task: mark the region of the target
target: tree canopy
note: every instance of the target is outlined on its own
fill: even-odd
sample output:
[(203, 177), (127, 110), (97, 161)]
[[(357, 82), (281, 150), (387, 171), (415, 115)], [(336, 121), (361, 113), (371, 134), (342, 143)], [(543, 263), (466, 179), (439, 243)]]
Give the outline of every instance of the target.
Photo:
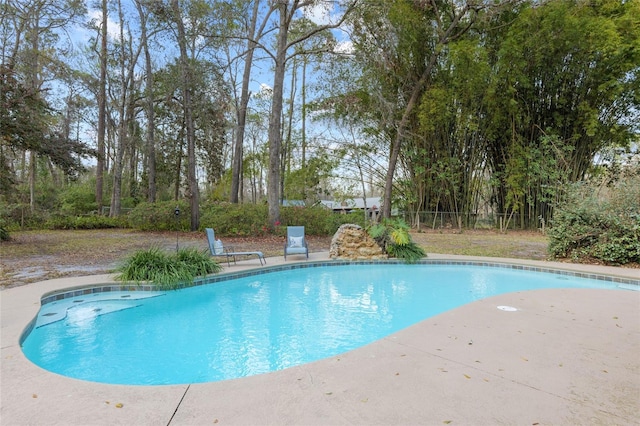
[(640, 116), (640, 2), (636, 0), (502, 0), (496, 3), (483, 0), (292, 0), (273, 2), (269, 0), (104, 0), (86, 10), (81, 2), (42, 0), (0, 1), (1, 77), (0, 85), (0, 196), (8, 211), (29, 205), (33, 213), (57, 205), (44, 200), (80, 180), (94, 185), (95, 210), (116, 216), (143, 201), (188, 201), (192, 229), (200, 228), (198, 204), (219, 201), (267, 203), (271, 227), (279, 220), (279, 207), (287, 198), (313, 204), (324, 198), (383, 197), (383, 215), (390, 216), (395, 207), (414, 223), (434, 223), (437, 213), (446, 213), (453, 224), (472, 226), (480, 216), (500, 217), (506, 225), (534, 228), (551, 219), (556, 205), (565, 197), (567, 184), (595, 177), (604, 167), (613, 170), (620, 153), (637, 152)]

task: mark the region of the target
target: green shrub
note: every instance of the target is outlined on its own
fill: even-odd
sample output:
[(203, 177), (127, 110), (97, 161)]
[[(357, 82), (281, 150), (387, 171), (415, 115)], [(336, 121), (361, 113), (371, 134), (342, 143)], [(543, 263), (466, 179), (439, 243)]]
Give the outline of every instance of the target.
[(59, 200), (61, 204), (60, 211), (65, 214), (72, 215), (77, 215), (88, 214), (94, 212), (98, 213), (95, 192), (95, 186), (91, 186), (87, 184), (77, 184), (69, 187), (60, 193)]
[(334, 213), (333, 211), (321, 206), (305, 207), (294, 207), (281, 207), (281, 228), (286, 230), (286, 226), (305, 226), (305, 233), (308, 235), (333, 235), (341, 225), (347, 223), (353, 223), (364, 227), (364, 218), (362, 212), (343, 214)]
[(329, 212), (330, 216), (330, 220), (331, 224), (329, 225), (328, 234), (330, 235), (334, 234), (341, 225), (346, 224), (355, 224), (359, 225), (364, 228), (366, 227), (365, 217), (363, 212), (355, 211), (345, 214), (336, 213), (332, 212)]
[(29, 229), (40, 229), (46, 221), (51, 215), (48, 211), (37, 209), (32, 211), (29, 204), (4, 204), (0, 203), (0, 216), (5, 222), (5, 226), (8, 230)]
[(281, 216), (281, 226), (285, 231), (287, 226), (305, 226), (305, 234), (310, 235), (326, 235), (330, 233), (330, 227), (332, 224), (330, 214), (334, 214), (325, 208), (318, 206), (314, 207), (294, 206), (282, 207), (280, 212)]
[(8, 241), (11, 239), (10, 236), (9, 232), (6, 227), (4, 220), (0, 219), (0, 241)]
[[(144, 202), (137, 205), (127, 216), (128, 223), (132, 228), (144, 231), (173, 231), (178, 229), (183, 231), (190, 230), (190, 219), (191, 211), (186, 201), (182, 200), (178, 201), (165, 201), (153, 203)], [(181, 213), (176, 217), (175, 212), (177, 206)]]
[(367, 229), (368, 233), (389, 256), (405, 260), (408, 263), (414, 263), (418, 260), (426, 256), (426, 254), (420, 246), (413, 242), (409, 233), (409, 226), (401, 219), (389, 219), (373, 225)]
[(225, 236), (263, 236), (270, 232), (268, 221), (268, 212), (267, 205), (263, 204), (236, 204), (225, 202), (213, 203), (201, 207), (201, 219), (200, 221), (202, 229), (209, 227), (215, 229), (216, 235)]
[(192, 283), (195, 278), (204, 276), (222, 271), (222, 267), (204, 251), (200, 251), (194, 248), (179, 249), (177, 253), (170, 254), (158, 248), (139, 251), (130, 256), (117, 270), (116, 280), (121, 281), (138, 283), (142, 281), (150, 282), (163, 289), (173, 289), (178, 288), (182, 285)]
[(77, 230), (84, 229), (100, 229), (127, 228), (127, 223), (126, 218), (111, 218), (106, 216), (92, 215), (85, 216), (63, 215), (57, 215), (48, 219), (42, 226), (45, 229), (73, 229)]
[(235, 204), (223, 202), (204, 205), (201, 209), (201, 228), (211, 227), (215, 229), (217, 236), (263, 236), (273, 232), (283, 236), (286, 232), (286, 226), (305, 226), (305, 234), (310, 235), (332, 235), (343, 223), (356, 223), (364, 226), (363, 213), (337, 214), (323, 207), (318, 206), (312, 207), (281, 207), (281, 221), (272, 228), (268, 222), (268, 208), (266, 204)]
[(602, 190), (590, 185), (576, 184), (569, 189), (566, 201), (557, 207), (549, 231), (549, 253), (556, 258), (570, 258), (574, 260), (594, 258), (610, 264), (623, 264), (640, 261), (640, 177), (632, 177), (623, 180), (614, 187)]

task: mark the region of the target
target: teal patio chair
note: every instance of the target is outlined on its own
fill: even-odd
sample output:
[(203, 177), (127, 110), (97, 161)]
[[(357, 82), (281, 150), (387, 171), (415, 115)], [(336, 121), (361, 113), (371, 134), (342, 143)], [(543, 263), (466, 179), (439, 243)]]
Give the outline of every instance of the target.
[(225, 248), (221, 241), (215, 239), (215, 234), (213, 228), (205, 228), (206, 233), (211, 257), (212, 256), (217, 257), (221, 256), (226, 258), (229, 267), (230, 265), (230, 260), (232, 257), (236, 265), (236, 256), (247, 256), (256, 255), (260, 261), (261, 265), (267, 264), (262, 251), (253, 251), (237, 252), (230, 248)]
[(305, 230), (304, 226), (287, 226), (287, 239), (285, 243), (284, 250), (284, 255), (285, 261), (288, 254), (305, 254), (308, 260), (309, 255), (308, 246), (305, 236)]

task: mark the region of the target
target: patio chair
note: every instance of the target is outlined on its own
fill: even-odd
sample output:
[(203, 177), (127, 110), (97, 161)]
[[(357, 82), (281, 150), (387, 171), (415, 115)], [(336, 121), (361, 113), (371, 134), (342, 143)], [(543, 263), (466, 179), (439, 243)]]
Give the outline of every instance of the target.
[(247, 256), (256, 255), (260, 261), (261, 265), (267, 264), (262, 251), (250, 251), (238, 252), (233, 250), (233, 248), (225, 247), (220, 240), (216, 240), (214, 230), (211, 228), (206, 228), (206, 233), (211, 257), (212, 256), (218, 257), (221, 256), (226, 258), (228, 266), (230, 266), (230, 260), (232, 257), (236, 265), (236, 256)]
[(304, 226), (287, 226), (287, 239), (285, 243), (284, 250), (284, 257), (286, 261), (287, 254), (305, 254), (307, 259), (309, 258), (308, 245), (305, 236), (305, 230)]

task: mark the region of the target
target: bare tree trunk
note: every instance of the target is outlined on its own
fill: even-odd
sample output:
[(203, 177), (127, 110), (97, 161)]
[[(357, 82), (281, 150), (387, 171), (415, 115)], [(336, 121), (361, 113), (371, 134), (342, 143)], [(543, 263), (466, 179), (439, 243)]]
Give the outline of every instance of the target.
[(157, 190), (156, 185), (156, 177), (155, 130), (153, 91), (154, 78), (150, 51), (148, 46), (146, 16), (140, 1), (135, 2), (140, 17), (141, 37), (141, 43), (144, 49), (146, 74), (145, 93), (146, 100), (145, 107), (147, 119), (146, 150), (146, 167), (148, 179), (147, 201), (151, 203), (155, 203)]
[(179, 200), (181, 183), (183, 148), (182, 144), (184, 139), (184, 123), (178, 134), (177, 155), (176, 167), (175, 174), (176, 172), (175, 181), (174, 200), (177, 201)]
[(280, 190), (279, 186), (280, 180), (280, 158), (282, 154), (282, 130), (283, 86), (286, 68), (287, 50), (292, 47), (327, 29), (336, 28), (343, 23), (347, 15), (357, 4), (358, 0), (351, 1), (346, 7), (344, 13), (336, 23), (328, 25), (318, 26), (288, 43), (288, 35), (291, 22), (297, 11), (310, 4), (310, 2), (293, 1), (279, 0), (272, 3), (274, 9), (278, 11), (279, 15), (278, 33), (276, 45), (276, 54), (272, 56), (274, 60), (274, 76), (273, 95), (268, 134), (269, 144), (269, 163), (267, 196), (269, 215), (269, 224), (273, 225), (280, 220)]
[(234, 203), (238, 203), (242, 177), (243, 161), (243, 149), (247, 107), (250, 98), (249, 87), (253, 57), (256, 45), (255, 36), (260, 0), (254, 0), (254, 5), (250, 25), (248, 29), (247, 53), (244, 66), (240, 103), (237, 114), (237, 127), (232, 169), (232, 181), (230, 198), (230, 202)]
[[(128, 178), (128, 196), (134, 198), (137, 193), (137, 177), (138, 151), (136, 143), (139, 137), (139, 132), (135, 120), (135, 113), (136, 101), (134, 96), (129, 96), (128, 99), (126, 112), (128, 129), (127, 133), (129, 142), (126, 147), (125, 155), (128, 159), (129, 164), (127, 172)], [(139, 89), (136, 85), (136, 80), (132, 78), (129, 81), (129, 93), (133, 94)]]
[(436, 54), (434, 53), (427, 68), (415, 86), (408, 102), (397, 129), (396, 135), (392, 142), (388, 168), (385, 180), (385, 186), (382, 210), (382, 216), (385, 218), (391, 218), (391, 206), (393, 183), (393, 179), (401, 146), (405, 135), (405, 130), (411, 115), (422, 93), (431, 69), (435, 62)]
[(269, 150), (268, 195), (267, 193), (269, 222), (272, 227), (275, 223), (280, 221), (280, 196), (279, 192), (280, 178), (281, 132), (281, 122), (283, 103), (283, 89), (285, 72), (287, 41), (289, 22), (289, 18), (287, 4), (282, 3), (278, 6), (280, 19), (277, 41), (274, 75), (274, 80), (272, 104), (268, 130)]
[(281, 199), (284, 200), (285, 180), (286, 175), (291, 172), (292, 144), (292, 133), (295, 102), (297, 80), (296, 63), (294, 58), (292, 69), (291, 82), (287, 123), (285, 143), (282, 152), (280, 184), (280, 189)]
[(306, 76), (307, 58), (303, 55), (302, 81), (301, 86), (301, 98), (302, 102), (301, 111), (302, 115), (301, 120), (301, 166), (304, 169), (306, 166), (306, 144), (307, 146), (306, 137)]
[[(31, 47), (32, 51), (29, 56), (30, 59), (28, 64), (30, 76), (30, 87), (34, 92), (38, 90), (40, 86), (39, 75), (40, 71), (39, 52), (39, 36), (40, 14), (40, 10), (37, 6), (33, 18), (33, 25), (28, 34), (31, 39)], [(35, 211), (36, 173), (37, 169), (36, 163), (37, 159), (36, 151), (31, 150), (29, 155), (30, 161), (29, 185), (30, 201), (30, 209), (32, 213)]]
[(127, 123), (126, 110), (128, 89), (125, 60), (126, 54), (125, 50), (126, 46), (124, 35), (124, 21), (121, 1), (118, 2), (120, 24), (121, 54), (121, 61), (120, 65), (121, 77), (121, 95), (119, 105), (119, 110), (120, 122), (118, 128), (118, 143), (113, 168), (113, 184), (109, 217), (116, 217), (120, 216), (123, 166), (124, 153), (128, 138), (127, 133)]
[[(118, 106), (119, 110), (120, 122), (118, 126), (118, 144), (116, 150), (113, 167), (113, 185), (109, 217), (116, 217), (120, 214), (122, 193), (122, 185), (125, 153), (129, 151), (128, 144), (133, 143), (132, 132), (129, 131), (130, 124), (134, 119), (134, 99), (128, 99), (135, 87), (134, 74), (136, 64), (142, 49), (140, 44), (134, 52), (132, 37), (125, 38), (124, 29), (125, 25), (123, 8), (121, 0), (118, 0), (118, 10), (120, 22), (120, 38), (123, 42), (121, 44), (121, 58), (120, 69), (122, 82), (121, 83), (121, 95)], [(128, 57), (129, 63), (124, 62)]]
[(35, 189), (37, 166), (36, 168), (37, 155), (32, 149), (29, 153), (29, 179), (30, 209), (32, 213), (35, 211)]
[(171, 4), (178, 33), (178, 41), (180, 52), (180, 58), (182, 85), (187, 142), (187, 149), (188, 171), (187, 175), (188, 185), (188, 192), (187, 196), (190, 201), (191, 215), (190, 230), (195, 232), (199, 227), (199, 191), (196, 174), (195, 139), (195, 133), (192, 112), (192, 108), (190, 82), (190, 72), (187, 53), (185, 31), (179, 6), (178, 0), (172, 0)]
[(98, 104), (97, 147), (98, 154), (96, 168), (96, 201), (98, 210), (98, 214), (102, 214), (105, 161), (106, 152), (105, 147), (106, 121), (106, 79), (107, 57), (107, 19), (108, 15), (107, 0), (102, 0), (102, 9), (101, 44), (99, 62), (100, 60), (100, 74), (99, 81)]

